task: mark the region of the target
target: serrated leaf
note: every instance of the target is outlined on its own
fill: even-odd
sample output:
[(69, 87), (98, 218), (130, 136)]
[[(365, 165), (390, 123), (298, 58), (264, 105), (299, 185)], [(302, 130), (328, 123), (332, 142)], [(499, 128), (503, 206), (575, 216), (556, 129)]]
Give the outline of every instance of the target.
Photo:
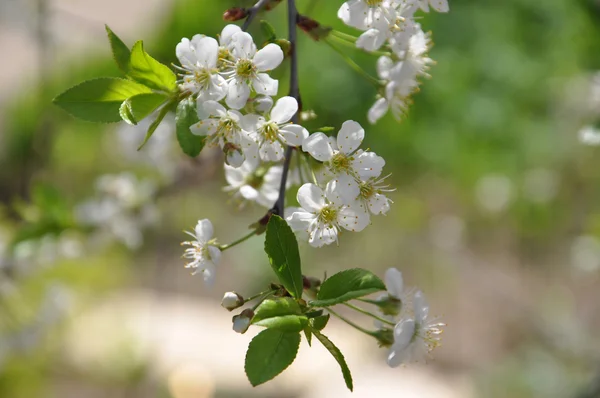
[(125, 43), (110, 29), (108, 25), (105, 25), (105, 27), (111, 47), (113, 58), (119, 68), (125, 73), (127, 73), (129, 69), (130, 56), (131, 52)]
[(143, 45), (143, 41), (137, 41), (134, 45), (131, 51), (127, 76), (136, 81), (154, 89), (170, 92), (176, 90), (176, 76), (170, 68), (163, 64), (157, 61), (144, 51)]
[(258, 307), (252, 320), (252, 324), (265, 327), (291, 332), (298, 332), (305, 328), (308, 323), (308, 318), (301, 313), (301, 308), (294, 299), (287, 297), (264, 300)]
[(140, 94), (127, 99), (123, 103), (120, 108), (120, 114), (122, 119), (129, 124), (135, 125), (144, 118), (153, 112), (162, 104), (167, 100), (167, 96), (159, 93), (147, 93), (145, 94)]
[(303, 330), (308, 324), (308, 317), (301, 315), (283, 315), (285, 316), (280, 316), (268, 318), (254, 323), (257, 326), (265, 327), (270, 329), (274, 329), (286, 332), (299, 332)]
[(136, 95), (152, 92), (148, 87), (132, 81), (118, 78), (99, 78), (97, 79), (89, 80), (70, 88), (55, 98), (53, 102), (72, 115), (78, 118), (92, 122), (109, 123), (117, 122), (121, 120), (119, 112), (122, 103), (126, 100)]
[(297, 241), (295, 236), (287, 222), (277, 215), (272, 215), (268, 221), (265, 242), (265, 250), (269, 258), (271, 266), (279, 280), (290, 294), (296, 298), (301, 298), (303, 290), (303, 283), (301, 267), (301, 263)]
[(254, 386), (260, 385), (272, 379), (285, 370), (288, 366), (292, 364), (297, 354), (299, 347), (301, 338), (300, 333), (294, 333), (284, 332), (273, 329), (266, 329), (253, 338), (249, 345), (245, 360), (245, 371), (249, 381)]
[(312, 328), (317, 330), (319, 331), (323, 330), (326, 326), (330, 318), (330, 314), (326, 314), (315, 318), (310, 319), (310, 324)]
[(311, 348), (312, 344), (312, 333), (310, 327), (311, 326), (307, 327), (303, 330), (308, 344)]
[(193, 99), (189, 98), (180, 102), (177, 107), (176, 116), (176, 133), (178, 142), (183, 152), (191, 157), (197, 157), (202, 150), (205, 144), (205, 137), (195, 135), (191, 132), (190, 127), (199, 121), (196, 105)]
[(330, 306), (368, 295), (379, 291), (386, 290), (385, 284), (375, 275), (369, 271), (357, 268), (343, 271), (333, 275), (323, 282), (317, 295), (317, 300), (310, 302), (310, 305), (320, 307)]
[(261, 20), (260, 23), (261, 29), (266, 38), (265, 40), (270, 43), (271, 42), (275, 41), (276, 37), (276, 33), (273, 27), (269, 22), (265, 20)]
[(151, 137), (169, 111), (172, 104), (172, 100), (162, 107), (158, 114), (156, 118), (151, 124), (148, 129), (145, 137), (143, 141), (139, 147), (138, 146), (138, 151), (141, 150)]
[(351, 373), (346, 363), (343, 355), (339, 349), (324, 335), (317, 330), (313, 329), (311, 330), (314, 335), (328, 350), (339, 364), (347, 387), (351, 391), (353, 391), (353, 382), (352, 378)]

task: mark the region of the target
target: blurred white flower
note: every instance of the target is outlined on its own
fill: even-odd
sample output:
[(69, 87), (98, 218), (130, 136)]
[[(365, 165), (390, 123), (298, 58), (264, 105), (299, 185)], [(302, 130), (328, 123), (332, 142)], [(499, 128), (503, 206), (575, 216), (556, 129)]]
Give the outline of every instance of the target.
[(198, 273), (202, 273), (205, 283), (210, 286), (214, 283), (216, 268), (220, 261), (221, 255), (221, 251), (213, 238), (214, 232), (212, 223), (208, 219), (198, 220), (194, 233), (186, 231), (188, 235), (192, 236), (195, 240), (182, 242), (182, 246), (191, 246), (185, 249), (183, 257), (190, 260), (184, 267), (193, 269), (192, 276)]
[(578, 135), (579, 141), (583, 144), (591, 146), (596, 146), (600, 145), (600, 130), (592, 126), (586, 126), (579, 130)]
[(234, 292), (226, 292), (223, 297), (221, 304), (222, 307), (230, 311), (231, 311), (238, 308), (244, 304), (244, 299), (238, 294)]
[(555, 198), (558, 192), (558, 187), (559, 183), (557, 173), (552, 170), (539, 168), (530, 170), (525, 173), (523, 189), (524, 196), (531, 201), (537, 203), (541, 203), (541, 204), (549, 202)]
[(588, 235), (584, 235), (576, 238), (571, 245), (571, 262), (572, 266), (581, 271), (588, 272), (595, 272), (600, 270), (600, 240), (594, 236)]
[(238, 168), (225, 165), (225, 176), (229, 185), (223, 189), (234, 193), (234, 198), (242, 198), (249, 201), (253, 201), (267, 208), (271, 208), (278, 198), (283, 169), (282, 166), (269, 166), (261, 165), (258, 159), (251, 158), (247, 160)]
[(498, 213), (505, 210), (513, 199), (513, 183), (507, 176), (498, 174), (489, 174), (479, 179), (476, 185), (475, 195), (479, 204), (483, 209), (492, 213)]

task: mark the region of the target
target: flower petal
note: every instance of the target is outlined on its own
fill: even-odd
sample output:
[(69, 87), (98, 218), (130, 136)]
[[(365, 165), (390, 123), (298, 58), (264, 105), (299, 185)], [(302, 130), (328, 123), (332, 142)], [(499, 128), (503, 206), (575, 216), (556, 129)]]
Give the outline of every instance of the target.
[(284, 151), (283, 147), (280, 142), (276, 141), (272, 142), (265, 142), (260, 146), (259, 151), (260, 158), (264, 161), (273, 161), (275, 162), (283, 159)]
[(198, 116), (201, 120), (213, 117), (217, 117), (219, 118), (223, 117), (227, 115), (227, 111), (225, 107), (224, 107), (216, 101), (209, 100), (202, 102), (198, 101), (197, 106), (198, 112), (197, 110)]
[(197, 60), (196, 57), (195, 52), (189, 39), (185, 38), (182, 38), (180, 43), (177, 44), (176, 49), (176, 55), (181, 65), (187, 68), (195, 68)]
[(290, 96), (286, 96), (279, 99), (271, 111), (270, 116), (271, 120), (274, 121), (278, 124), (283, 124), (291, 120), (293, 116), (297, 113), (298, 109), (298, 103), (296, 99)]
[(337, 136), (337, 144), (339, 151), (346, 154), (350, 154), (357, 150), (361, 144), (364, 138), (365, 132), (361, 125), (354, 121), (350, 120), (345, 122), (344, 122)]
[(264, 73), (258, 73), (256, 77), (252, 82), (254, 90), (259, 94), (272, 96), (277, 95), (278, 89), (278, 80), (272, 79), (268, 74)]
[(189, 127), (192, 134), (202, 136), (211, 135), (215, 133), (219, 122), (217, 119), (205, 119)]
[(242, 129), (249, 133), (253, 133), (257, 131), (263, 124), (264, 126), (265, 121), (264, 117), (254, 114), (249, 114), (243, 116), (241, 121)]
[(346, 173), (341, 173), (328, 183), (326, 187), (326, 197), (332, 202), (340, 206), (354, 204), (360, 193), (360, 188), (355, 179)]
[(367, 201), (369, 209), (373, 214), (377, 215), (381, 214), (385, 214), (389, 211), (390, 207), (390, 201), (384, 194), (375, 193)]
[(379, 98), (368, 111), (368, 119), (371, 124), (375, 124), (381, 117), (383, 117), (388, 110), (389, 106), (386, 98)]
[(309, 226), (316, 220), (316, 215), (312, 213), (307, 212), (302, 209), (292, 209), (295, 210), (286, 219), (292, 230), (297, 231), (308, 231)]
[(394, 347), (401, 349), (405, 349), (410, 343), (414, 335), (416, 327), (416, 321), (410, 318), (405, 318), (396, 324), (394, 328)]
[(305, 128), (299, 125), (291, 124), (286, 126), (279, 129), (279, 133), (280, 137), (287, 145), (294, 146), (301, 146), (306, 138), (308, 137), (309, 133)]
[(226, 104), (231, 108), (236, 109), (240, 109), (244, 107), (250, 95), (250, 88), (246, 82), (236, 80), (232, 80), (229, 84), (228, 89), (226, 100)]
[(225, 47), (229, 47), (231, 44), (232, 39), (233, 35), (237, 33), (242, 31), (240, 27), (238, 25), (232, 24), (227, 24), (223, 29), (219, 38), (221, 46)]
[(353, 162), (353, 167), (357, 172), (361, 178), (361, 179), (366, 180), (370, 178), (377, 177), (380, 175), (385, 164), (384, 159), (373, 152), (362, 152), (356, 156)]
[(309, 234), (309, 244), (314, 247), (321, 247), (332, 243), (337, 241), (337, 237), (338, 233), (337, 229), (332, 226), (328, 226), (320, 224)]
[(219, 46), (217, 41), (213, 38), (208, 36), (204, 36), (194, 41), (194, 43), (196, 58), (199, 65), (206, 68), (215, 68), (217, 63)]
[(415, 320), (417, 323), (422, 324), (427, 318), (429, 311), (429, 306), (426, 300), (424, 295), (421, 291), (417, 291), (414, 296), (413, 301)]
[(390, 77), (390, 72), (394, 65), (394, 63), (390, 57), (386, 56), (381, 56), (377, 61), (377, 71), (378, 75), (381, 79), (388, 80)]
[(300, 187), (297, 193), (297, 199), (302, 208), (312, 213), (316, 213), (322, 209), (325, 205), (325, 196), (322, 190), (316, 185), (310, 183), (306, 183)]
[(258, 191), (254, 188), (248, 185), (243, 185), (240, 189), (240, 193), (245, 199), (254, 201), (258, 196)]
[(356, 204), (351, 206), (347, 206), (341, 209), (338, 214), (338, 223), (344, 228), (350, 231), (354, 232), (358, 232), (362, 231), (365, 227), (369, 225), (370, 219), (369, 213), (361, 208), (362, 204)]
[(401, 299), (402, 294), (404, 290), (404, 286), (402, 273), (398, 269), (394, 268), (389, 268), (385, 273), (384, 279), (387, 291), (392, 296), (397, 299)]
[(201, 219), (203, 220), (199, 220), (195, 228), (195, 232), (197, 240), (201, 243), (205, 243), (212, 239), (214, 231), (213, 230), (213, 226), (210, 220), (206, 219)]
[(377, 51), (382, 46), (385, 41), (387, 37), (385, 32), (378, 29), (369, 29), (360, 35), (356, 41), (356, 47), (363, 49), (367, 51)]
[(226, 164), (224, 165), (225, 171), (225, 176), (227, 183), (231, 186), (224, 189), (227, 190), (233, 188), (237, 188), (244, 184), (246, 176), (248, 174), (244, 167), (247, 163), (246, 161), (243, 165), (238, 168), (230, 166)]
[(233, 35), (231, 41), (232, 48), (232, 52), (233, 56), (237, 59), (252, 59), (256, 52), (256, 47), (254, 43), (251, 35), (246, 32), (238, 32)]
[(324, 162), (330, 160), (333, 156), (333, 149), (330, 142), (329, 138), (324, 133), (318, 132), (311, 135), (305, 139), (302, 145), (302, 150), (309, 153), (312, 156), (319, 161)]
[(211, 262), (216, 266), (220, 263), (221, 255), (221, 250), (217, 247), (213, 245), (208, 245), (208, 250)]
[(273, 43), (268, 44), (257, 52), (253, 59), (254, 64), (259, 72), (265, 72), (274, 69), (280, 65), (284, 58), (284, 55), (281, 47)]

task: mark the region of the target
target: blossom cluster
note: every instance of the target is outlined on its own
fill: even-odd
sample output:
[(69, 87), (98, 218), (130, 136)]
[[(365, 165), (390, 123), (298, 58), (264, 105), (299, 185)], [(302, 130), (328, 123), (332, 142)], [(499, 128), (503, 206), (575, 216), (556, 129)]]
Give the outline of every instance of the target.
[(368, 112), (369, 121), (375, 124), (389, 109), (398, 120), (405, 113), (410, 103), (410, 96), (419, 89), (419, 77), (428, 77), (427, 72), (433, 61), (427, 54), (432, 45), (430, 34), (423, 31), (421, 25), (415, 21), (415, 14), (420, 10), (429, 13), (430, 7), (439, 12), (449, 12), (448, 0), (349, 0), (339, 8), (338, 17), (347, 25), (363, 31), (356, 41), (356, 47), (373, 52), (382, 49), (389, 51), (389, 55), (382, 55), (377, 62), (378, 77), (383, 81), (382, 93)]

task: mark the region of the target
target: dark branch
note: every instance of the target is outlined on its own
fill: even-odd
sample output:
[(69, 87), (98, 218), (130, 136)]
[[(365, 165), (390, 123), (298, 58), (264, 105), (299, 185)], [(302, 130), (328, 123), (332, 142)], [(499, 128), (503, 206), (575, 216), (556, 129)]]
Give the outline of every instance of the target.
[(242, 26), (242, 30), (246, 32), (253, 20), (261, 9), (262, 9), (271, 1), (269, 0), (258, 0), (256, 4), (252, 7), (247, 10), (248, 14), (248, 15)]

